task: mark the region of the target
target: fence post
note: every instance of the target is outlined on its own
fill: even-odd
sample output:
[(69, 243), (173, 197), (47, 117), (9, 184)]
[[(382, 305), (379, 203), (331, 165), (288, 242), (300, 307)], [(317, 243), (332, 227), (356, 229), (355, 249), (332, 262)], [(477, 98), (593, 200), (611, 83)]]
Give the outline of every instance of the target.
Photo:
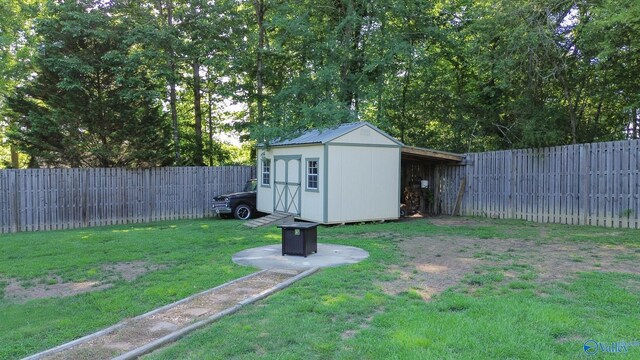
[(145, 204), (144, 208), (145, 212), (145, 222), (150, 222), (151, 216), (151, 200), (150, 177), (150, 170), (150, 168), (143, 169), (144, 178)]
[(580, 146), (580, 161), (581, 165), (580, 176), (582, 180), (581, 185), (579, 190), (580, 194), (581, 207), (582, 215), (581, 224), (584, 225), (589, 225), (590, 209), (590, 198), (590, 144), (584, 144)]
[(11, 173), (9, 188), (14, 190), (12, 200), (12, 214), (13, 218), (11, 232), (20, 232), (20, 190), (18, 178), (18, 171), (14, 170), (7, 170)]
[(465, 153), (464, 156), (464, 167), (462, 173), (466, 180), (465, 189), (465, 193), (466, 195), (463, 199), (463, 204), (460, 210), (460, 214), (464, 216), (470, 216), (470, 209), (472, 209), (472, 199), (474, 194), (472, 192), (472, 187), (471, 185), (473, 181), (472, 162), (472, 153)]
[(89, 173), (89, 169), (85, 169), (84, 172), (84, 181), (82, 185), (82, 217), (83, 227), (88, 227), (88, 195)]
[(508, 182), (509, 188), (509, 192), (508, 203), (509, 205), (507, 218), (511, 219), (515, 218), (515, 185), (516, 163), (514, 154), (515, 150), (509, 150), (508, 152), (509, 156), (507, 162), (509, 169), (507, 176), (509, 177)]

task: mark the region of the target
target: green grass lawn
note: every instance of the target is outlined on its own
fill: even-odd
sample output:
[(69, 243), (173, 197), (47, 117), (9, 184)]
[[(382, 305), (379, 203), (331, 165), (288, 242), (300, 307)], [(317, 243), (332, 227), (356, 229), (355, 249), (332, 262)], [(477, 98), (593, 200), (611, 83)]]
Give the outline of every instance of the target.
[[(277, 232), (265, 229), (249, 231), (237, 221), (203, 220), (192, 220), (60, 231), (23, 233), (0, 236), (0, 359), (17, 358), (43, 350), (114, 324), (127, 317), (132, 317), (255, 271), (232, 263), (231, 256), (242, 249), (278, 242)], [(53, 274), (65, 282), (103, 281), (106, 277), (112, 286), (106, 290), (91, 292), (69, 297), (54, 297), (26, 301), (3, 298), (9, 279), (19, 279), (27, 287), (48, 285)], [(142, 262), (158, 270), (149, 272), (132, 281), (110, 278), (103, 266), (112, 264)]]
[[(453, 226), (434, 225), (429, 219), (395, 223), (340, 226), (319, 229), (319, 241), (360, 247), (370, 252), (370, 258), (356, 265), (325, 269), (266, 299), (185, 338), (170, 347), (147, 356), (153, 359), (251, 359), (255, 358), (276, 359), (543, 359), (588, 358), (582, 347), (589, 338), (605, 343), (640, 339), (640, 266), (634, 271), (608, 271), (633, 268), (624, 264), (640, 263), (640, 231), (528, 223), (519, 221), (470, 219), (470, 224)], [(16, 358), (40, 351), (253, 271), (231, 263), (231, 254), (246, 248), (279, 242), (279, 232), (275, 227), (251, 231), (235, 221), (193, 220), (66, 231), (5, 235), (0, 237), (0, 275), (5, 283), (16, 278), (35, 285), (54, 274), (66, 281), (111, 281), (112, 288), (68, 297), (19, 301), (0, 299), (0, 358)], [(475, 239), (477, 248), (464, 249), (454, 255), (474, 259), (474, 268), (455, 285), (425, 301), (421, 295), (419, 277), (413, 280), (415, 286), (392, 295), (384, 287), (409, 274), (408, 283), (418, 270), (402, 273), (396, 269), (412, 269), (421, 259), (403, 250), (403, 243), (418, 237), (426, 237), (424, 252), (433, 251), (429, 241), (453, 239)], [(562, 263), (582, 271), (552, 280), (511, 246), (520, 243), (543, 249), (578, 249)], [(104, 271), (105, 265), (137, 261), (158, 265), (154, 270), (132, 281), (116, 280)], [(630, 347), (626, 358), (640, 358), (640, 347)], [(509, 248), (501, 252), (489, 247), (509, 243)], [(616, 358), (622, 354), (600, 354), (597, 358)], [(618, 252), (604, 257), (604, 249), (611, 248)]]

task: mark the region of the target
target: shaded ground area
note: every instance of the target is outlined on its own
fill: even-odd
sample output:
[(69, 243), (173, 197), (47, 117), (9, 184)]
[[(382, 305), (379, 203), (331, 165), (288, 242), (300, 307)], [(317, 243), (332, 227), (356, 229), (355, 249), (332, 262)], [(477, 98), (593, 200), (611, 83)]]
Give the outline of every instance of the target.
[[(473, 290), (473, 286), (480, 286), (488, 282), (499, 283), (509, 283), (512, 287), (527, 286), (518, 282), (533, 281), (544, 283), (550, 281), (563, 281), (579, 272), (588, 271), (603, 271), (636, 274), (640, 274), (640, 249), (619, 245), (588, 243), (577, 243), (560, 240), (488, 239), (439, 235), (407, 238), (398, 242), (405, 259), (404, 265), (392, 265), (389, 270), (396, 280), (379, 283), (387, 294), (396, 294), (411, 290), (415, 291), (426, 300), (450, 287), (463, 284)], [(450, 218), (428, 220), (433, 224), (440, 226), (461, 226), (473, 224), (477, 225), (474, 220)], [(545, 235), (545, 227), (540, 227), (541, 236)]]
[(167, 266), (155, 264), (151, 264), (144, 261), (134, 261), (132, 262), (124, 262), (104, 265), (101, 269), (101, 279), (76, 282), (64, 281), (59, 275), (51, 275), (38, 279), (32, 279), (26, 282), (11, 278), (3, 281), (7, 283), (4, 289), (4, 298), (15, 302), (21, 302), (33, 299), (53, 297), (65, 297), (93, 291), (98, 291), (112, 287), (114, 282), (122, 280), (129, 282), (149, 272), (166, 268)]
[(429, 222), (434, 225), (441, 226), (452, 226), (473, 225), (477, 225), (481, 224), (477, 221), (472, 219), (453, 217), (443, 217), (441, 218), (435, 218), (429, 219)]

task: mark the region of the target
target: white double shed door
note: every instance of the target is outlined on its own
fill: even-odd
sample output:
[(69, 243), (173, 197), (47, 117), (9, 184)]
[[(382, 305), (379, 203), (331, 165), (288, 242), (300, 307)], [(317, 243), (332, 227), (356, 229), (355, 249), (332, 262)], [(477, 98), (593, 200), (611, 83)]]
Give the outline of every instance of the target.
[(274, 211), (287, 213), (296, 215), (300, 215), (301, 211), (302, 181), (302, 159), (301, 155), (281, 155), (274, 157)]

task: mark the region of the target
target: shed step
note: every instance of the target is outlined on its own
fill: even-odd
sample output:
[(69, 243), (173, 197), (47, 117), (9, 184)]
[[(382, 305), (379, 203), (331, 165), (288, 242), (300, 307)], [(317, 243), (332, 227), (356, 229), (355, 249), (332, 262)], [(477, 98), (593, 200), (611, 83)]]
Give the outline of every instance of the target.
[(290, 214), (286, 213), (282, 213), (276, 212), (261, 218), (258, 218), (244, 223), (245, 226), (252, 228), (254, 228), (266, 225), (275, 225), (287, 222), (290, 222), (294, 220), (294, 216)]

